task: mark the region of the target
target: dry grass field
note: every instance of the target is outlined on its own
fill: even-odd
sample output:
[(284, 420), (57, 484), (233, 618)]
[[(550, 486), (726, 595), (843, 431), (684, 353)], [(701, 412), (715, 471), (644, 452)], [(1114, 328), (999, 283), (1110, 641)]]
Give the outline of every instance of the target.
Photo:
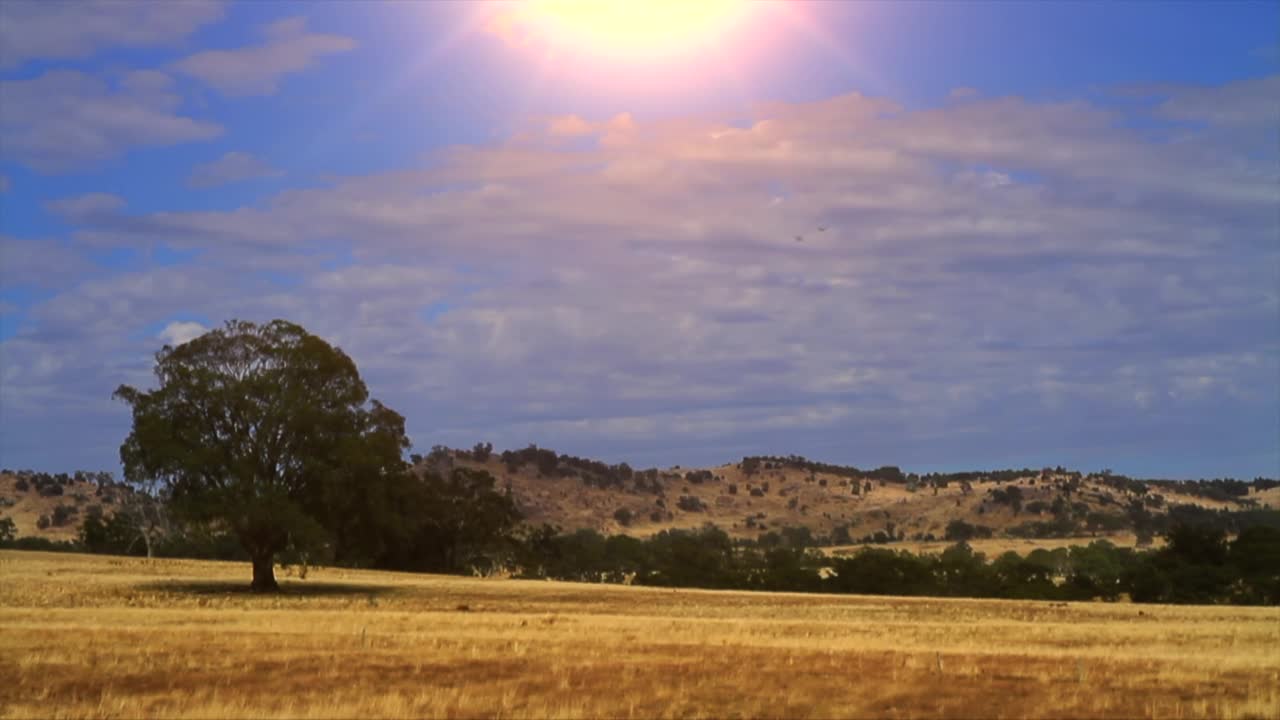
[(248, 565), (193, 561), (167, 561), (0, 551), (0, 717), (391, 717), (1053, 717), (1280, 718), (1280, 609), (881, 598), (677, 590), (314, 569), (306, 580), (284, 577), (282, 596), (248, 595)]

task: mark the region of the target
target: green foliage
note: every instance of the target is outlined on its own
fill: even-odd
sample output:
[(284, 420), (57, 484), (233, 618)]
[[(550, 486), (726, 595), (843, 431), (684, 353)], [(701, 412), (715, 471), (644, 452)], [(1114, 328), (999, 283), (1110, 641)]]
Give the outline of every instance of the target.
[(946, 527), (944, 537), (947, 541), (958, 542), (965, 542), (969, 540), (980, 538), (990, 538), (994, 531), (989, 527), (977, 524), (971, 524), (961, 520), (957, 519), (949, 522)]
[(0, 543), (8, 543), (14, 540), (16, 536), (16, 524), (11, 518), (5, 517), (0, 519)]
[(372, 563), (381, 568), (447, 573), (495, 568), (507, 564), (514, 552), (516, 530), (521, 517), (513, 499), (496, 488), (496, 479), (485, 471), (455, 468), (446, 475), (430, 473), (398, 489), (403, 492), (402, 500), (413, 512), (396, 531), (403, 538), (398, 542), (383, 546)]
[(408, 473), (401, 455), (408, 447), (403, 418), (369, 396), (353, 362), (344, 353), (292, 323), (280, 320), (261, 325), (236, 320), (177, 347), (165, 347), (157, 353), (155, 371), (160, 386), (148, 393), (122, 384), (114, 394), (132, 408), (133, 428), (120, 450), (127, 480), (145, 486), (159, 485), (171, 494), (172, 510), (187, 522), (220, 524), (235, 535), (254, 562), (254, 589), (275, 590), (271, 558), (289, 548), (342, 554), (378, 545), (389, 515), (402, 508), (382, 501), (396, 496)]

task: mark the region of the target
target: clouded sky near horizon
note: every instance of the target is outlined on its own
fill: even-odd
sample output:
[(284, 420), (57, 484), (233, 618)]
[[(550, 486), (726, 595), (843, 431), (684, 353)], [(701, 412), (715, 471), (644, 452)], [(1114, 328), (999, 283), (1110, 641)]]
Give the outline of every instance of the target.
[(406, 416), (416, 451), (488, 440), (501, 448), (529, 444), (634, 465), (715, 464), (750, 454), (798, 453), (821, 461), (922, 470), (1059, 465), (1153, 477), (1280, 476), (1280, 5), (1261, 3), (762, 3), (700, 45), (670, 56), (599, 57), (512, 30), (507, 5), (440, 2), (3, 2), (0, 6), (0, 467), (114, 469), (130, 416), (110, 395), (119, 383), (151, 385), (151, 353), (229, 319), (291, 319), (342, 347), (358, 364), (374, 395)]

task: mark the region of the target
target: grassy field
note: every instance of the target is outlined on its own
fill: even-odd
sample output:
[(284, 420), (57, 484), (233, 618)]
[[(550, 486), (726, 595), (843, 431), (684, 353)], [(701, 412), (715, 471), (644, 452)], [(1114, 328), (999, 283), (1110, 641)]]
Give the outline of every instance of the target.
[(1280, 610), (1273, 608), (1189, 607), (852, 597), (659, 589), (313, 569), (307, 580), (283, 577), (284, 595), (268, 597), (245, 594), (249, 568), (243, 564), (8, 552), (0, 554), (0, 717), (523, 717), (1063, 717), (1275, 718), (1280, 715)]

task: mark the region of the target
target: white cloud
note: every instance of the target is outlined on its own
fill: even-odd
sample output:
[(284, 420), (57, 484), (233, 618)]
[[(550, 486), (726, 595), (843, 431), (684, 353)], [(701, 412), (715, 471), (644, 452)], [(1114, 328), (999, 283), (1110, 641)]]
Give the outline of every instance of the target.
[[(201, 264), (77, 284), (31, 310), (37, 328), (5, 348), (21, 376), (47, 400), (78, 382), (108, 387), (128, 373), (151, 341), (120, 341), (175, 316), (293, 320), (338, 343), (356, 360), (375, 394), (406, 414), (418, 443), (492, 441), (615, 452), (739, 445), (857, 462), (868, 455), (905, 465), (1015, 445), (1023, 456), (1055, 452), (1065, 434), (1080, 445), (1128, 443), (1127, 451), (1161, 452), (1174, 436), (1190, 447), (1212, 417), (1225, 423), (1212, 437), (1261, 437), (1280, 386), (1280, 337), (1280, 299), (1275, 288), (1277, 223), (1266, 148), (1220, 144), (1214, 116), (1173, 143), (1108, 107), (981, 98), (932, 110), (906, 111), (882, 99), (851, 96), (818, 103), (768, 106), (747, 126), (703, 120), (581, 122), (592, 130), (566, 149), (548, 125), (514, 143), (453, 149), (421, 168), (336, 180), (330, 186), (287, 191), (231, 211), (128, 213), (115, 196), (85, 196), (50, 205), (78, 228), (77, 239), (126, 248), (159, 241), (202, 250)], [(109, 370), (87, 368), (61, 350), (72, 345), (92, 357), (126, 358)], [(349, 265), (323, 268), (316, 248), (349, 248)], [(274, 284), (258, 270), (291, 272), (290, 283)], [(1223, 103), (1253, 103), (1229, 93)]]
[(0, 233), (0, 287), (11, 289), (18, 287), (56, 288), (63, 289), (86, 272), (92, 266), (80, 253), (55, 240), (46, 239), (38, 240), (21, 239)]
[(116, 195), (105, 193), (88, 193), (83, 195), (69, 197), (50, 201), (45, 204), (46, 209), (59, 215), (69, 222), (80, 224), (92, 223), (99, 219), (111, 217), (126, 205), (124, 199)]
[(234, 151), (225, 154), (216, 160), (194, 167), (187, 181), (188, 186), (196, 188), (208, 188), (231, 183), (255, 179), (279, 177), (282, 173), (249, 153)]
[(220, 126), (178, 115), (181, 99), (171, 88), (171, 79), (162, 73), (151, 71), (136, 71), (125, 74), (113, 86), (101, 79), (75, 71), (55, 70), (28, 80), (0, 81), (0, 131), (5, 137), (0, 153), (46, 173), (74, 169), (116, 157), (135, 147), (168, 146), (186, 142), (211, 139), (222, 133)]
[(197, 322), (174, 321), (165, 326), (156, 337), (166, 345), (176, 347), (192, 340), (208, 332), (208, 328)]
[(224, 13), (221, 0), (183, 0), (179, 2), (154, 0), (9, 0), (0, 4), (0, 68), (14, 67), (32, 59), (78, 59), (117, 47), (151, 47), (175, 44), (201, 26), (220, 19)]
[(356, 47), (355, 40), (342, 36), (307, 32), (305, 18), (296, 17), (278, 21), (265, 27), (263, 31), (265, 38), (262, 44), (231, 50), (207, 50), (189, 56), (174, 64), (176, 70), (200, 79), (227, 95), (238, 96), (271, 95), (277, 91), (281, 79), (286, 75), (301, 71), (321, 56), (350, 50)]

